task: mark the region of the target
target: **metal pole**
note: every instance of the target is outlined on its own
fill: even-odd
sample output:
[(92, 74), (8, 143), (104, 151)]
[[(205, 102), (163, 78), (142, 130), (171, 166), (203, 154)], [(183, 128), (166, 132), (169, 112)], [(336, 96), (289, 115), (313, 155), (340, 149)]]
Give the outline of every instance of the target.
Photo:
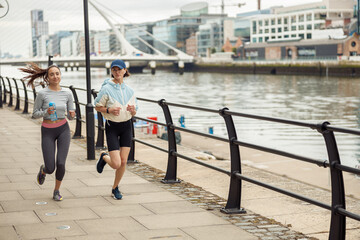
[(358, 35), (360, 31), (359, 30), (359, 23), (360, 25), (359, 21), (360, 23), (359, 10), (359, 6), (360, 0), (358, 0), (358, 5), (355, 7), (357, 7), (356, 11), (357, 9), (356, 14), (358, 21), (358, 26), (357, 33)]
[(90, 63), (90, 46), (89, 35), (88, 12), (88, 2), (89, 1), (85, 0), (83, 1), (84, 5), (84, 21), (85, 45), (86, 67), (86, 80), (87, 94), (86, 117), (86, 129), (87, 137), (86, 135), (87, 143), (87, 159), (90, 160), (94, 160), (95, 158), (95, 150), (94, 137), (95, 133), (94, 124), (94, 106), (92, 105), (91, 98), (91, 86)]

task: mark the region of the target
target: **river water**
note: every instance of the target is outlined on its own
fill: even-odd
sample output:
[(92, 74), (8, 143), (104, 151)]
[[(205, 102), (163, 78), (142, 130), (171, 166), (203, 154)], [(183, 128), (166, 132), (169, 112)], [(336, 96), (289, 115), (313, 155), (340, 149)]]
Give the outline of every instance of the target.
[[(338, 78), (310, 76), (247, 75), (237, 74), (187, 72), (182, 75), (175, 72), (163, 71), (157, 71), (155, 76), (145, 69), (144, 73), (131, 75), (126, 81), (135, 91), (138, 97), (156, 100), (164, 99), (169, 102), (179, 103), (214, 109), (226, 107), (233, 111), (316, 123), (328, 121), (333, 125), (358, 129), (359, 125), (360, 87), (360, 79), (354, 78)], [(328, 159), (323, 137), (315, 130), (288, 125), (242, 118), (234, 117), (239, 140), (322, 160)], [(207, 133), (209, 128), (214, 128), (214, 135), (226, 136), (226, 129), (223, 119), (217, 114), (196, 111), (174, 107), (170, 107), (172, 114), (173, 122), (180, 126), (178, 120), (182, 114), (185, 118), (185, 127)], [(360, 163), (360, 136), (335, 133), (342, 162), (347, 165), (354, 166)], [(62, 85), (71, 85), (81, 88), (86, 88), (85, 68), (78, 71), (62, 71)], [(139, 101), (138, 117), (158, 117), (158, 120), (164, 122), (162, 110), (158, 105)], [(104, 69), (92, 69), (91, 74), (92, 88), (99, 90), (104, 79), (108, 77)], [(1, 66), (1, 76), (22, 77), (15, 67)], [(80, 102), (86, 102), (86, 93), (80, 93)]]

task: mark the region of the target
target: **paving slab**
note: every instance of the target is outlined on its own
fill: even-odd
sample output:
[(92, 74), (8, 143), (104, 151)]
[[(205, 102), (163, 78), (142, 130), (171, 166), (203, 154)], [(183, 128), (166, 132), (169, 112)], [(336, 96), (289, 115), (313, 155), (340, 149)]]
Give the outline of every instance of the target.
[(195, 211), (197, 212), (185, 213), (179, 213), (165, 214), (146, 216), (133, 216), (137, 221), (149, 229), (157, 229), (174, 228), (178, 228), (194, 226), (217, 225), (225, 225), (230, 223), (210, 213), (206, 212), (201, 212)]
[[(22, 225), (15, 225), (16, 230), (19, 235), (20, 239), (29, 240), (41, 239), (48, 238), (54, 238), (68, 236), (76, 236), (87, 235), (74, 221), (63, 221), (65, 222), (47, 223), (30, 224)], [(66, 227), (69, 226), (70, 228), (64, 228), (62, 227)]]
[(182, 230), (191, 236), (198, 240), (217, 240), (221, 239), (232, 240), (251, 240), (255, 238), (252, 234), (244, 232), (239, 228), (233, 225), (213, 225), (211, 226), (207, 226), (191, 227), (181, 228), (181, 231)]
[(175, 240), (194, 240), (194, 238), (193, 238), (184, 232), (179, 229), (162, 229), (160, 230), (149, 230), (145, 231), (127, 232), (122, 233), (122, 235), (124, 235), (127, 240), (144, 240), (155, 239), (159, 239), (164, 240), (162, 239)]
[(135, 220), (131, 217), (121, 217), (117, 218), (112, 218), (93, 220), (83, 220), (77, 221), (77, 222), (81, 228), (82, 229), (88, 234), (95, 234), (106, 233), (104, 234), (113, 233), (118, 233), (128, 231), (135, 231), (148, 230), (142, 224)]
[(82, 236), (63, 237), (56, 238), (58, 239), (56, 240), (114, 240), (126, 240), (120, 233), (116, 234), (117, 233), (113, 234), (98, 234)]
[(23, 212), (20, 211), (16, 212), (8, 212), (10, 213), (5, 212), (0, 214), (0, 226), (8, 226), (26, 224), (39, 223), (40, 221), (39, 219), (33, 211), (25, 211)]
[(166, 201), (168, 202), (164, 202), (144, 203), (142, 204), (144, 207), (157, 214), (174, 213), (196, 212), (201, 212), (206, 211), (202, 209), (193, 204), (186, 201)]
[(98, 197), (94, 197), (88, 198), (90, 197), (82, 198), (67, 198), (66, 201), (55, 202), (61, 208), (68, 208), (87, 207), (102, 206), (106, 206), (111, 205), (111, 203), (101, 196), (96, 196)]
[(113, 218), (129, 216), (140, 216), (153, 215), (154, 213), (142, 206), (138, 204), (125, 204), (123, 205), (119, 205), (113, 206), (115, 205), (105, 206), (101, 206), (91, 207), (91, 208), (96, 214), (102, 218)]
[(42, 222), (54, 222), (74, 220), (93, 219), (97, 219), (100, 217), (90, 209), (85, 207), (80, 207), (82, 208), (65, 208), (47, 209), (35, 210), (35, 212)]
[(42, 199), (37, 199), (27, 200), (22, 199), (22, 200), (1, 201), (0, 200), (0, 204), (6, 212), (28, 211), (54, 209), (59, 208), (55, 201), (45, 201)]
[(0, 239), (3, 240), (19, 240), (18, 236), (13, 226), (8, 226), (6, 227), (0, 227)]
[(23, 199), (21, 195), (20, 195), (18, 191), (2, 191), (4, 192), (0, 192), (0, 201), (15, 200), (21, 200)]

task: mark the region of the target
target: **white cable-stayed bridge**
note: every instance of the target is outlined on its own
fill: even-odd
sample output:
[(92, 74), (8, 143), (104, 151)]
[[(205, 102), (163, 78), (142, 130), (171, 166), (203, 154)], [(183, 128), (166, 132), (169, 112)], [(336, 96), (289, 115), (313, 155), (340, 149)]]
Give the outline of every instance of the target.
[[(124, 60), (129, 68), (140, 70), (148, 65), (152, 68), (155, 68), (157, 62), (168, 62), (172, 63), (182, 69), (187, 64), (193, 63), (194, 58), (165, 42), (156, 38), (150, 33), (140, 28), (139, 29), (146, 32), (144, 33), (164, 45), (174, 53), (174, 55), (167, 55), (152, 46), (138, 35), (137, 39), (153, 50), (154, 54), (150, 54), (142, 51), (136, 48), (129, 43), (122, 32), (116, 27), (114, 22), (110, 20), (111, 16), (110, 14), (101, 9), (101, 7), (113, 12), (114, 14), (118, 14), (109, 9), (94, 0), (89, 2), (94, 9), (102, 16), (111, 28), (120, 44), (120, 50), (117, 54), (107, 55), (91, 56), (90, 60), (92, 67), (109, 67), (110, 62), (117, 58)], [(60, 66), (72, 68), (82, 67), (85, 66), (85, 54), (75, 56), (55, 56), (51, 58), (52, 61)], [(50, 61), (48, 56), (41, 57), (20, 58), (4, 59), (0, 60), (0, 64), (21, 65), (27, 62), (34, 62), (40, 64), (46, 64)]]

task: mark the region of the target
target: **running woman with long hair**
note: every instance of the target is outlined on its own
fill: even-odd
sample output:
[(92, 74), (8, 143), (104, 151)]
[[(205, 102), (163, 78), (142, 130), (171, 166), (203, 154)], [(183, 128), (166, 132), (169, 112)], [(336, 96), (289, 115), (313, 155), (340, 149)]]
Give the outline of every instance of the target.
[[(43, 118), (41, 129), (41, 142), (44, 164), (40, 166), (39, 172), (37, 176), (37, 182), (41, 185), (44, 183), (46, 174), (52, 174), (56, 170), (55, 177), (56, 177), (54, 190), (53, 193), (53, 199), (56, 201), (60, 201), (63, 199), (59, 190), (65, 174), (65, 166), (70, 144), (70, 129), (66, 117), (70, 120), (75, 117), (75, 110), (72, 95), (70, 91), (67, 91), (60, 87), (61, 77), (60, 68), (56, 65), (52, 65), (44, 69), (34, 63), (30, 63), (25, 67), (19, 69), (28, 75), (23, 78), (28, 81), (28, 86), (35, 87), (36, 80), (39, 79), (38, 84), (46, 84), (45, 88), (38, 92), (34, 105), (32, 117), (35, 118)], [(50, 117), (51, 113), (53, 115), (56, 107), (57, 120)], [(49, 105), (50, 102), (55, 103), (55, 108)]]

